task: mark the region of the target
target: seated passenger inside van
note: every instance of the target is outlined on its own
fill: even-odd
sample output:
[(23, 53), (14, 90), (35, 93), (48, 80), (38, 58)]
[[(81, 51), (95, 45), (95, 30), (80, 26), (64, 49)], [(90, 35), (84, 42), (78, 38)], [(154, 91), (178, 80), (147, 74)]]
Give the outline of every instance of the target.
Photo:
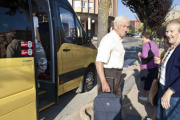
[(21, 57), (21, 53), (20, 40), (15, 39), (15, 37), (14, 33), (11, 32), (6, 34), (6, 38), (8, 42), (7, 50), (6, 57), (9, 58), (17, 57)]

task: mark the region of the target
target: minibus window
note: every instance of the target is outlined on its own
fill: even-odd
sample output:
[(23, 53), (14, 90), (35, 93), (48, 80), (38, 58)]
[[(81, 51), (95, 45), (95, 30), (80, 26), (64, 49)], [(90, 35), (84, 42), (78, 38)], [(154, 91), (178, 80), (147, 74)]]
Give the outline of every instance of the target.
[(83, 43), (83, 37), (82, 28), (78, 20), (77, 19), (76, 17), (76, 22), (77, 36), (77, 42), (82, 43)]
[(62, 25), (62, 26), (64, 33), (65, 41), (68, 43), (74, 43), (76, 39), (76, 31), (75, 24), (73, 16), (73, 14), (69, 11), (65, 9), (60, 7), (59, 9), (60, 11), (60, 17)]
[(29, 7), (28, 0), (23, 0), (23, 2), (21, 4), (20, 1), (11, 1), (13, 2), (12, 4), (7, 0), (5, 1), (0, 1), (0, 14), (1, 18), (0, 23), (0, 58), (9, 58), (22, 57), (26, 57), (33, 56), (32, 31), (32, 26), (30, 18)]

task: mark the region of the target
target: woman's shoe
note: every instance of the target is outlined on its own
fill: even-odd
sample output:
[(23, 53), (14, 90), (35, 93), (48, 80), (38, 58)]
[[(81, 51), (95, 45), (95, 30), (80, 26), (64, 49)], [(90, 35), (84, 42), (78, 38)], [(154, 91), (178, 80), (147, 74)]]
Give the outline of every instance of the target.
[(149, 100), (147, 99), (149, 98), (145, 97), (140, 96), (139, 99), (145, 101)]

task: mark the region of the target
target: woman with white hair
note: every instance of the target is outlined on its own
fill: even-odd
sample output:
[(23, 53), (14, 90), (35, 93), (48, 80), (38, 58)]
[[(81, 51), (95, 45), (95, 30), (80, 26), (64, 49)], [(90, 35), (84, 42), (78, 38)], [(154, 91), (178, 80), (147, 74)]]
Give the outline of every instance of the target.
[(170, 47), (165, 54), (161, 62), (159, 57), (156, 57), (154, 58), (155, 62), (156, 63), (161, 65), (161, 71), (159, 83), (158, 99), (157, 110), (157, 116), (158, 120), (179, 120), (180, 118), (180, 51), (179, 53), (180, 49), (180, 20), (178, 19), (174, 19), (167, 23), (166, 31), (166, 35), (171, 46)]

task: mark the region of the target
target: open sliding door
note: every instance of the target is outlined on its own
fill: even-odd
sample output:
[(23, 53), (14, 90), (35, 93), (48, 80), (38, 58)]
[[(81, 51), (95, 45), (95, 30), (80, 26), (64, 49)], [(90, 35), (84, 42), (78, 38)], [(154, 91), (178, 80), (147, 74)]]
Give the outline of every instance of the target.
[(33, 24), (31, 20), (32, 16), (31, 17), (32, 11), (31, 13), (29, 9), (29, 5), (30, 1), (26, 0), (15, 1), (11, 1), (11, 2), (3, 0), (4, 1), (0, 1), (0, 18), (1, 16), (0, 25), (0, 120), (37, 120), (37, 113), (36, 96), (35, 73), (34, 63), (33, 50), (33, 28)]

